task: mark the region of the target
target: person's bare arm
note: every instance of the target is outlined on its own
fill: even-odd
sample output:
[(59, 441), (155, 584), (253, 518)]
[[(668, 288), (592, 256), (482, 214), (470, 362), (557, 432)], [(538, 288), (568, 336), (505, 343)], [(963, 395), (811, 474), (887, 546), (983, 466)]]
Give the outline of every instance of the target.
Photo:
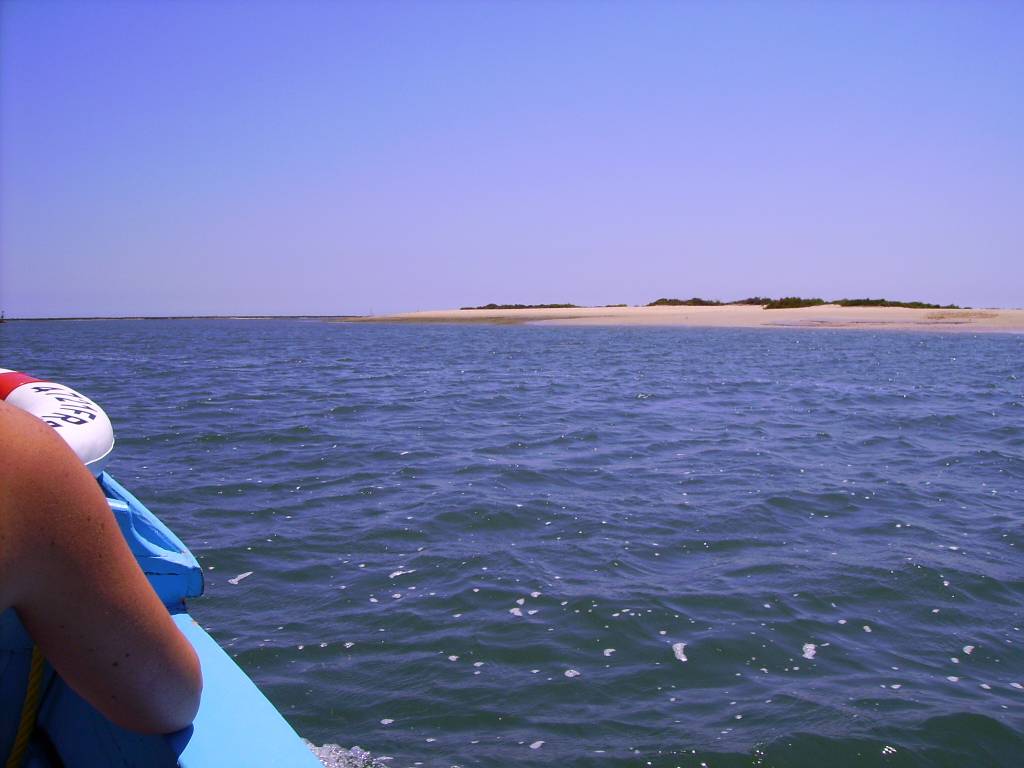
[(170, 732), (189, 725), (197, 712), (202, 684), (201, 671), (194, 650), (174, 624), (133, 557), (94, 478), (54, 431), (35, 417), (0, 402), (0, 608), (13, 606), (45, 657), (72, 688), (115, 723), (129, 729), (147, 732)]

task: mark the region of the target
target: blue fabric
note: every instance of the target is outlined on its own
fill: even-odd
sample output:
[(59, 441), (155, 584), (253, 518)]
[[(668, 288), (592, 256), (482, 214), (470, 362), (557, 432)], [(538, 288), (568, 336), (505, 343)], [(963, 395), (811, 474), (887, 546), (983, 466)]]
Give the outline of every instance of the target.
[(23, 703), (32, 653), (33, 643), (13, 608), (0, 612), (0, 759), (6, 760), (16, 735)]

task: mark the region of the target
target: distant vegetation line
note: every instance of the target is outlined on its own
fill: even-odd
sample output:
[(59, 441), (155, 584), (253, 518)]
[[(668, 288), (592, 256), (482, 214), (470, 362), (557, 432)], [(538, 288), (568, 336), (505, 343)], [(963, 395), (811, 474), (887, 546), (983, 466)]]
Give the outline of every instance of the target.
[[(832, 304), (848, 307), (895, 307), (925, 309), (961, 309), (956, 304), (942, 305), (918, 301), (901, 301), (865, 298), (857, 299), (839, 299), (828, 301), (818, 298), (806, 298), (793, 296), (776, 299), (756, 296), (727, 302), (694, 297), (688, 299), (670, 298), (660, 298), (645, 305), (649, 307), (664, 306), (713, 306), (754, 305), (769, 309), (798, 308)], [(568, 309), (579, 308), (579, 305), (568, 303), (544, 304), (503, 304), (491, 303), (486, 305), (461, 307), (462, 310), (507, 310), (530, 309)], [(604, 307), (626, 307), (628, 304), (608, 304)]]
[(960, 306), (953, 304), (945, 305), (916, 301), (907, 302), (882, 299), (872, 299), (868, 298), (856, 299), (836, 299), (827, 302), (819, 298), (784, 297), (764, 305), (764, 309), (794, 308), (832, 304), (847, 307), (894, 307), (924, 309), (960, 309)]
[(578, 305), (569, 303), (553, 304), (500, 304), (492, 303), (486, 305), (461, 307), (460, 310), (499, 310), (522, 309), (561, 309), (578, 308)]
[(754, 297), (728, 302), (704, 299), (696, 297), (688, 299), (673, 299), (661, 298), (645, 306), (713, 306), (736, 305), (759, 305), (767, 309), (797, 308), (833, 304), (846, 307), (895, 307), (929, 309), (961, 309), (957, 304), (943, 305), (917, 301), (900, 301), (864, 298), (858, 299), (838, 299), (827, 301), (820, 298), (806, 298), (793, 296), (776, 299), (765, 297)]
[(664, 298), (660, 298), (646, 305), (647, 306), (715, 306), (738, 305), (765, 305), (770, 303), (774, 300), (766, 297), (752, 297), (729, 302), (724, 302), (717, 300), (710, 300), (697, 297), (688, 299)]
[(960, 309), (961, 307), (955, 304), (941, 305), (917, 301), (905, 302), (895, 301), (891, 301), (884, 299), (840, 299), (833, 302), (842, 306), (870, 306), (893, 307), (918, 308), (929, 309)]
[(826, 302), (819, 298), (785, 297), (775, 300), (773, 300), (764, 306), (765, 309), (774, 309), (797, 308), (816, 306), (825, 304)]

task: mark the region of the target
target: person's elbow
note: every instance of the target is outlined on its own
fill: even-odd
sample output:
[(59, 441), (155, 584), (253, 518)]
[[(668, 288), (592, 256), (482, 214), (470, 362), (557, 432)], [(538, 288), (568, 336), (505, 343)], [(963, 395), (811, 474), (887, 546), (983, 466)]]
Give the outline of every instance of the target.
[(135, 732), (153, 734), (173, 733), (187, 727), (193, 723), (199, 709), (203, 687), (203, 680), (200, 662), (191, 646), (176, 665), (177, 669), (170, 671), (143, 704), (108, 715), (116, 725)]

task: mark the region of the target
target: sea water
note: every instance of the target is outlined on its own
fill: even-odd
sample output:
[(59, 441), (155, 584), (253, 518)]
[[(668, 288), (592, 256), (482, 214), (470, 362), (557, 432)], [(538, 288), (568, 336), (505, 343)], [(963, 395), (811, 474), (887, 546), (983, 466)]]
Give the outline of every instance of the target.
[(595, 765), (620, 766), (1016, 765), (1024, 745), (1024, 336), (848, 331), (366, 325), (289, 321), (167, 321), (17, 322), (0, 326), (0, 364), (59, 380), (97, 399), (114, 421), (118, 444), (108, 469), (183, 538), (202, 563), (208, 591), (191, 608), (305, 738), (363, 748), (397, 766)]

